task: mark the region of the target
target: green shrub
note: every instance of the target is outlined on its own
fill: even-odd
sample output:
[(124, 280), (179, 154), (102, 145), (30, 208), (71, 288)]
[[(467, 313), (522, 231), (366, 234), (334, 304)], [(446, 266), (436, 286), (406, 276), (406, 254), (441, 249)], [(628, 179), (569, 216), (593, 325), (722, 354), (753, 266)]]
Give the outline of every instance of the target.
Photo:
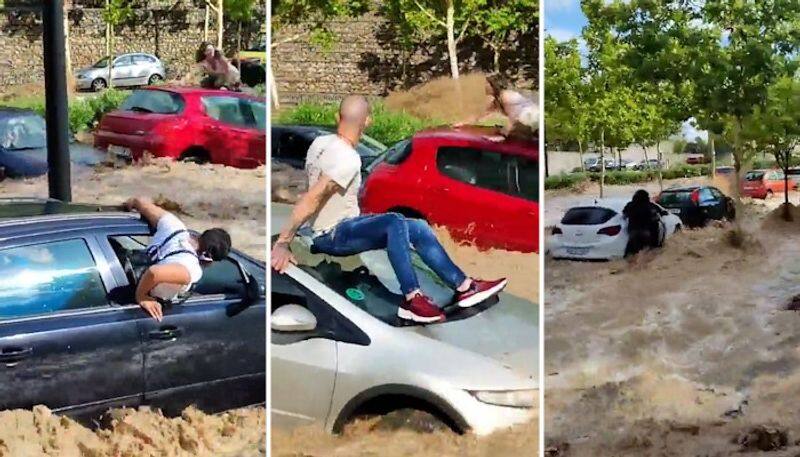
[[(372, 106), (372, 123), (366, 130), (366, 134), (385, 144), (389, 145), (408, 137), (419, 130), (440, 124), (434, 120), (421, 119), (404, 112), (389, 111), (381, 102)], [(276, 115), (275, 124), (304, 124), (334, 126), (335, 122), (335, 116), (339, 106), (334, 103), (321, 104), (317, 103), (302, 103), (292, 108), (284, 111)]]
[(77, 100), (69, 106), (69, 122), (70, 130), (74, 133), (88, 130), (92, 127), (95, 120), (95, 112), (90, 104), (81, 100)]
[(570, 189), (575, 188), (579, 185), (589, 180), (588, 174), (580, 172), (582, 173), (563, 173), (550, 176), (545, 179), (545, 189), (562, 189), (566, 188)]

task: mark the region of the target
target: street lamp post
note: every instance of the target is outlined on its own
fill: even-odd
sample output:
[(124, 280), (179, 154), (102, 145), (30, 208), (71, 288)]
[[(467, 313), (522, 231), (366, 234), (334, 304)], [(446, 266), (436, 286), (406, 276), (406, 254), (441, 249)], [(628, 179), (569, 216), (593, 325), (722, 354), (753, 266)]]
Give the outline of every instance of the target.
[(65, 68), (65, 46), (63, 0), (43, 0), (42, 5), (45, 94), (45, 116), (47, 129), (48, 180), (50, 197), (65, 202), (71, 202), (70, 164), (69, 155), (68, 104)]

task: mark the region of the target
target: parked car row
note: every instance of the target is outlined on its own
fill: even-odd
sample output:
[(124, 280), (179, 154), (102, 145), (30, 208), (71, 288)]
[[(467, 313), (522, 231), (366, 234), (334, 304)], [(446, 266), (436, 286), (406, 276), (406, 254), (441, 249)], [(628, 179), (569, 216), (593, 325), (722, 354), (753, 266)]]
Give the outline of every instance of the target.
[(600, 172), (603, 166), (603, 162), (605, 162), (605, 170), (636, 170), (655, 169), (663, 167), (663, 161), (656, 159), (652, 159), (644, 160), (639, 162), (623, 159), (619, 163), (615, 158), (605, 157), (602, 162), (599, 157), (591, 157), (584, 160), (583, 164), (585, 170), (592, 172)]

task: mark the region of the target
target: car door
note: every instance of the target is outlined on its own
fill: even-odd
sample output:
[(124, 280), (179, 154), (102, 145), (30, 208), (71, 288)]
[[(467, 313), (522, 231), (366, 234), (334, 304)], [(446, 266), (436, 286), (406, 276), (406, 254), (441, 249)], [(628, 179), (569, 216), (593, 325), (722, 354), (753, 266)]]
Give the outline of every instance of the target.
[(331, 308), (322, 299), (286, 274), (271, 272), (271, 313), (286, 305), (299, 305), (310, 311), (316, 318), (318, 327), (314, 331), (294, 332), (286, 332), (271, 330), (271, 369), (270, 373), (271, 387), (271, 411), (272, 423), (279, 426), (296, 426), (325, 420), (328, 415), (333, 394), (337, 367), (337, 352), (336, 341), (330, 337), (336, 318)]
[(243, 111), (247, 128), (243, 129), (243, 134), (247, 139), (249, 156), (252, 157), (257, 165), (263, 165), (266, 161), (266, 131), (267, 127), (266, 114), (266, 104), (259, 101), (247, 99), (241, 99), (241, 108)]
[(131, 75), (131, 85), (146, 85), (150, 76), (152, 63), (148, 56), (137, 54), (132, 57)]
[[(264, 402), (265, 365), (266, 361), (265, 270), (263, 265), (234, 251), (228, 259), (216, 262), (204, 268), (203, 275), (186, 302), (164, 306), (164, 319), (160, 323), (148, 316), (140, 321), (139, 330), (143, 342), (145, 391), (144, 402), (163, 409), (167, 414), (177, 414), (192, 403), (205, 411), (212, 412)], [(149, 237), (147, 233), (122, 233), (116, 232), (105, 237), (104, 249), (116, 257), (123, 251), (144, 249)], [(112, 264), (114, 274), (124, 278), (121, 282), (129, 282), (118, 261)], [(128, 285), (128, 292), (120, 295), (129, 301), (133, 299), (133, 288)], [(142, 309), (137, 309), (140, 315), (147, 316)]]
[(112, 80), (114, 86), (127, 86), (132, 85), (132, 73), (134, 68), (133, 63), (132, 56), (123, 56), (115, 59), (112, 71)]
[(0, 242), (0, 409), (29, 408), (38, 404), (84, 419), (94, 418), (111, 407), (135, 406), (141, 403), (144, 387), (144, 357), (138, 327), (142, 315), (138, 307), (122, 306), (110, 303), (109, 294), (117, 285), (94, 238), (77, 235), (73, 232)]
[(207, 116), (206, 121), (201, 129), (203, 137), (202, 142), (211, 155), (212, 162), (232, 166), (239, 166), (246, 167), (255, 161), (250, 156), (250, 141), (252, 120), (248, 121), (248, 115), (252, 116), (252, 112), (243, 110), (242, 103), (238, 97), (230, 96), (215, 96), (202, 96), (202, 105)]
[(448, 226), (462, 240), (474, 240), (479, 247), (511, 247), (517, 244), (520, 232), (528, 232), (511, 221), (519, 221), (521, 214), (526, 214), (528, 210), (524, 200), (510, 197), (511, 192), (510, 183), (513, 161), (506, 155), (476, 146), (443, 146), (438, 148), (436, 158), (437, 169), (441, 175), (438, 191), (440, 196), (437, 200), (438, 210), (434, 213), (441, 214), (441, 222)]
[(727, 216), (728, 200), (722, 192), (715, 188), (711, 187), (709, 189), (717, 205), (714, 207), (713, 218), (718, 220), (722, 219)]

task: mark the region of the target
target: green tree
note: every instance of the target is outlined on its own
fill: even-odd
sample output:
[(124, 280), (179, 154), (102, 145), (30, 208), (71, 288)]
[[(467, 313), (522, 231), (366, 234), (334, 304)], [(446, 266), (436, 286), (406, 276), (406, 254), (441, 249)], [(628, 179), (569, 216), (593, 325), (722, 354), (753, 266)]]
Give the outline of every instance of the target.
[(135, 14), (131, 0), (107, 0), (102, 15), (107, 27), (106, 34), (106, 49), (108, 57), (108, 76), (107, 87), (113, 87), (112, 76), (112, 72), (115, 53), (115, 29), (125, 22), (133, 18)]
[[(580, 165), (583, 169), (583, 148), (586, 143), (588, 131), (587, 126), (589, 113), (585, 107), (587, 86), (583, 78), (583, 70), (577, 40), (572, 40), (560, 43), (553, 38), (548, 36), (545, 40), (544, 46), (545, 50), (545, 111), (547, 115), (545, 119), (545, 140), (546, 146), (557, 143), (564, 144), (574, 140), (578, 143)], [(546, 155), (548, 147), (544, 147)]]
[[(613, 29), (622, 42), (628, 46), (626, 60), (641, 80), (671, 82), (675, 87), (688, 83), (692, 84), (692, 106), (710, 119), (722, 119), (732, 142), (736, 183), (749, 150), (742, 140), (743, 121), (766, 102), (768, 87), (780, 78), (795, 74), (797, 65), (793, 58), (800, 44), (797, 23), (800, 16), (800, 2), (770, 0), (706, 0), (702, 2), (658, 2), (650, 0), (613, 1), (599, 0), (582, 0), (583, 10), (587, 15), (591, 27)], [(738, 202), (738, 186), (734, 186), (736, 198)]]
[(258, 0), (225, 0), (223, 5), (225, 14), (231, 20), (237, 23), (238, 28), (237, 33), (237, 51), (242, 51), (242, 25), (253, 20), (258, 6)]
[(515, 38), (534, 29), (538, 23), (538, 0), (488, 0), (485, 5), (477, 9), (475, 16), (476, 27), (473, 33), (482, 38), (485, 43), (492, 49), (494, 72), (500, 72), (500, 54), (506, 48), (517, 44)]
[[(459, 78), (458, 54), (457, 49), (459, 43), (464, 39), (471, 27), (476, 25), (477, 13), (482, 9), (487, 7), (488, 0), (388, 0), (388, 6), (385, 11), (392, 14), (388, 19), (396, 24), (398, 30), (418, 39), (427, 40), (439, 39), (443, 34), (446, 38), (451, 75), (454, 80)], [(493, 22), (497, 28), (491, 32), (494, 39), (502, 35), (503, 21), (498, 17), (492, 17)], [(515, 15), (509, 14), (512, 19)]]
[(790, 221), (788, 174), (792, 156), (794, 151), (800, 144), (800, 82), (790, 77), (784, 77), (768, 88), (768, 95), (764, 107), (757, 107), (751, 115), (746, 118), (742, 124), (742, 138), (744, 142), (750, 144), (752, 149), (771, 153), (784, 173), (784, 193), (785, 199), (784, 218)]

